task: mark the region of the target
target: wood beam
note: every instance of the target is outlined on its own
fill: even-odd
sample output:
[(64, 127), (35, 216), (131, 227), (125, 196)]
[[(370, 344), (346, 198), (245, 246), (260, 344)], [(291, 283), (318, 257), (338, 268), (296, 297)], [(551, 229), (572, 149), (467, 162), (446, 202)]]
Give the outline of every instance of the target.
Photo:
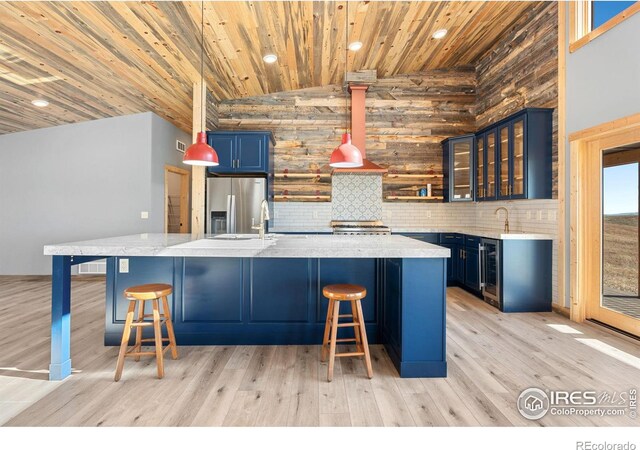
[(566, 266), (566, 239), (567, 235), (566, 222), (566, 150), (566, 65), (567, 31), (566, 27), (567, 17), (567, 6), (565, 2), (559, 2), (558, 7), (558, 251), (558, 304), (563, 307), (568, 306), (566, 298), (567, 275)]
[[(204, 222), (205, 216), (205, 167), (201, 166), (192, 166), (191, 175), (191, 233), (194, 235), (203, 235), (205, 231), (205, 226)], [(206, 123), (206, 116), (203, 121), (202, 115), (206, 115), (206, 98), (206, 84), (200, 80), (193, 84), (193, 103), (192, 126), (192, 142), (196, 142), (197, 133), (202, 130)]]

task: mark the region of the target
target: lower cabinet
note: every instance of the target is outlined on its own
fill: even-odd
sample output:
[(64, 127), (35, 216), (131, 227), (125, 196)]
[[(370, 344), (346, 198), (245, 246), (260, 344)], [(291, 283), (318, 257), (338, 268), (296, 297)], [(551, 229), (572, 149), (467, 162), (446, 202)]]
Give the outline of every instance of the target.
[(465, 247), (464, 252), (464, 266), (465, 270), (464, 279), (464, 285), (470, 289), (478, 292), (480, 291), (479, 268), (480, 267), (479, 252), (478, 248), (470, 247)]

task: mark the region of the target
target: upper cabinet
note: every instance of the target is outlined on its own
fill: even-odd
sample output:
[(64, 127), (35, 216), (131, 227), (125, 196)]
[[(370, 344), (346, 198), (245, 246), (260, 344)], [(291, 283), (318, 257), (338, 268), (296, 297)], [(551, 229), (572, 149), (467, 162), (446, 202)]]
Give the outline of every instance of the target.
[(208, 167), (208, 172), (219, 174), (250, 173), (269, 173), (275, 142), (271, 132), (259, 131), (207, 131), (208, 142), (217, 152), (219, 160), (219, 166)]
[(443, 147), (443, 183), (444, 201), (458, 202), (459, 201), (474, 201), (474, 157), (475, 135), (467, 135), (458, 137), (447, 139), (442, 143)]
[(552, 109), (534, 108), (527, 108), (478, 132), (476, 136), (476, 145), (475, 154), (476, 158), (475, 171), (476, 196), (477, 200), (539, 199), (552, 198)]

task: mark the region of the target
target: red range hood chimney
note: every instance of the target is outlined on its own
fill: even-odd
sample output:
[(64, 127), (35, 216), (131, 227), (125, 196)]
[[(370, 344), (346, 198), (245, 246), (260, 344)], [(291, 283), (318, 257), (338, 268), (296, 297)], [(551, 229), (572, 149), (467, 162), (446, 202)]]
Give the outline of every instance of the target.
[(351, 94), (351, 126), (352, 142), (360, 151), (363, 158), (363, 166), (355, 168), (337, 168), (333, 169), (333, 173), (364, 173), (362, 172), (385, 174), (388, 170), (373, 163), (366, 158), (366, 111), (365, 106), (366, 96), (366, 92), (369, 86), (365, 84), (349, 83), (349, 91)]

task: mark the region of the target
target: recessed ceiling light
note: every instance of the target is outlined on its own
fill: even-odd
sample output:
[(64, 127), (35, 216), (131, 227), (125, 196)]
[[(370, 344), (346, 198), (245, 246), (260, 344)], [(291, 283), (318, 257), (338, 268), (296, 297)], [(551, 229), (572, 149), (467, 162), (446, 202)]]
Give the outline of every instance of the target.
[(447, 33), (447, 29), (439, 29), (433, 33), (432, 37), (436, 39), (442, 39)]
[(354, 52), (359, 50), (363, 47), (363, 43), (359, 41), (357, 41), (350, 43), (348, 46), (349, 50), (354, 51)]
[(45, 107), (49, 105), (49, 102), (43, 99), (36, 99), (31, 101), (32, 104), (37, 107)]
[(273, 54), (268, 54), (263, 57), (263, 61), (269, 64), (275, 63), (277, 60), (277, 56)]

